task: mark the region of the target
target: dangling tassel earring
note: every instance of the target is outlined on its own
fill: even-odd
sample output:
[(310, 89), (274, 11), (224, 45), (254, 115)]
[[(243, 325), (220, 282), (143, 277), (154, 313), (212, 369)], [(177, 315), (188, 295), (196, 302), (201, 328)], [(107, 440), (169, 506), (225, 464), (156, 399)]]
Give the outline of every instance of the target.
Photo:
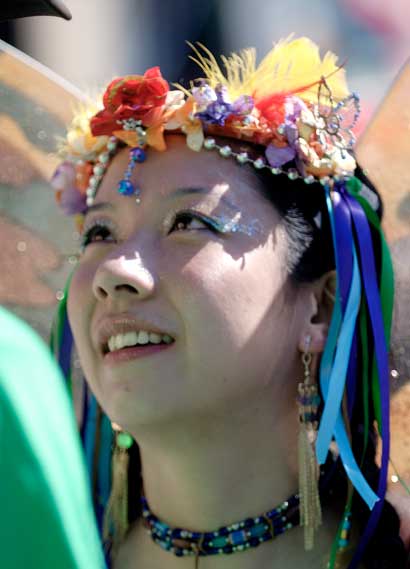
[(317, 435), (318, 419), (318, 409), (320, 402), (317, 385), (311, 382), (310, 367), (313, 355), (309, 352), (310, 336), (306, 342), (307, 346), (302, 356), (302, 362), (304, 366), (304, 381), (298, 387), (299, 420), (300, 424), (298, 445), (299, 465), (300, 524), (304, 527), (304, 538), (305, 550), (312, 550), (314, 545), (314, 535), (322, 521), (322, 516), (318, 486), (319, 468), (315, 454), (315, 443)]
[(115, 433), (112, 460), (112, 477), (111, 492), (104, 515), (103, 534), (104, 541), (110, 541), (112, 546), (113, 553), (115, 553), (119, 545), (125, 536), (128, 529), (128, 477), (129, 455), (128, 450), (132, 446), (133, 442), (131, 435), (121, 429), (117, 424), (113, 423), (112, 427)]

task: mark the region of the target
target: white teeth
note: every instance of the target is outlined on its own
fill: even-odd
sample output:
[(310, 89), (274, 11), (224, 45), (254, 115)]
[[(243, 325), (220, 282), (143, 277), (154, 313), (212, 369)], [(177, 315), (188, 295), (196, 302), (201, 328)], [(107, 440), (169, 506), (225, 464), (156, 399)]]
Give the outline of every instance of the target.
[(149, 334), (145, 331), (140, 331), (138, 334), (138, 344), (147, 344), (149, 341)]
[(108, 348), (110, 352), (131, 346), (140, 345), (145, 345), (149, 343), (156, 344), (163, 342), (169, 344), (174, 340), (167, 334), (163, 335), (142, 330), (140, 331), (133, 331), (122, 334), (118, 334), (109, 338), (108, 341)]
[(124, 337), (125, 345), (128, 346), (132, 346), (136, 344), (137, 344), (138, 338), (138, 333), (134, 331), (133, 331), (125, 334)]
[(150, 333), (149, 336), (149, 340), (151, 343), (158, 344), (161, 342), (161, 336), (158, 334), (154, 333)]
[(108, 341), (108, 347), (110, 352), (114, 351), (115, 349), (115, 337), (110, 337)]

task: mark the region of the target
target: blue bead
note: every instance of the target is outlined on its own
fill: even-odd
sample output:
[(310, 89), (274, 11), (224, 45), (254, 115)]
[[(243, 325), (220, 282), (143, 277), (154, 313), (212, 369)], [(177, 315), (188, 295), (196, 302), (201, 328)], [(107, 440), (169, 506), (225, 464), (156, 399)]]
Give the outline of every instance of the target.
[(133, 161), (141, 163), (145, 161), (146, 157), (146, 155), (143, 149), (141, 148), (134, 148), (130, 151), (131, 157), (131, 158)]
[(126, 180), (121, 180), (118, 185), (118, 193), (119, 193), (126, 196), (133, 195), (135, 190), (133, 185), (130, 181)]
[(246, 538), (245, 533), (243, 530), (237, 530), (233, 532), (232, 531), (231, 538), (233, 545), (237, 545), (242, 544), (246, 542)]
[(219, 530), (219, 535), (221, 536), (225, 536), (229, 534), (229, 531), (224, 527)]

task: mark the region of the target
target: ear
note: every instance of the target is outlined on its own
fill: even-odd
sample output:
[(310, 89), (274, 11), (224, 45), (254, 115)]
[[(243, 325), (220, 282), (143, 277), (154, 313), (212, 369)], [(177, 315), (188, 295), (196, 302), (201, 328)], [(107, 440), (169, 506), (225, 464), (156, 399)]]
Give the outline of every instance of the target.
[(327, 340), (328, 330), (335, 299), (336, 289), (336, 271), (330, 271), (317, 280), (307, 291), (306, 298), (307, 305), (305, 322), (301, 329), (299, 341), (299, 348), (301, 352), (309, 351), (314, 354), (323, 352)]

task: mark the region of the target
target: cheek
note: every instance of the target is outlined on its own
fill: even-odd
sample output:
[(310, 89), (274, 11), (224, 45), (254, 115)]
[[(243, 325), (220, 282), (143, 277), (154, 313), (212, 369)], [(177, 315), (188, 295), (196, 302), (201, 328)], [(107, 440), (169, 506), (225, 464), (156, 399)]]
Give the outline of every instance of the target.
[(205, 366), (214, 365), (225, 371), (230, 366), (240, 369), (244, 365), (249, 369), (262, 359), (272, 359), (272, 347), (285, 342), (284, 328), (289, 318), (285, 309), (284, 292), (286, 280), (280, 255), (269, 244), (238, 256), (229, 255), (225, 250), (208, 247), (193, 258), (181, 269), (177, 291), (180, 312), (184, 315), (188, 352), (198, 365), (199, 359)]

